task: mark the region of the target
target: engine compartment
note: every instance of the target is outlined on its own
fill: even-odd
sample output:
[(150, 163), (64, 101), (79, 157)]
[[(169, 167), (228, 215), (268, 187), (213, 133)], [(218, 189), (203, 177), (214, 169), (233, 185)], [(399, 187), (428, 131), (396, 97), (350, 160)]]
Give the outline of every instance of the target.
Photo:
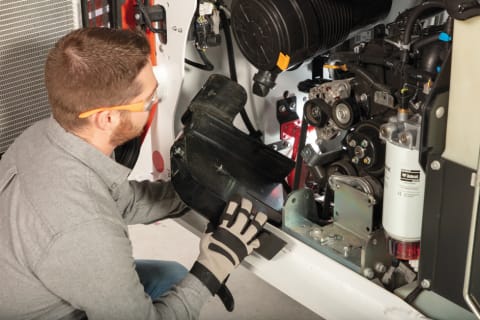
[(359, 33), (352, 38), (315, 58), (323, 68), (321, 75), (302, 83), (298, 86), (309, 94), (304, 106), (302, 120), (309, 124), (301, 126), (305, 135), (316, 132), (315, 143), (300, 144), (297, 158), (295, 192), (290, 195), (284, 208), (283, 228), (325, 254), (391, 290), (412, 282), (417, 278), (425, 186), (425, 168), (421, 166), (420, 157), (425, 147), (422, 143), (422, 128), (428, 103), (441, 72), (448, 72), (447, 62), (451, 46), (453, 22), (443, 9), (443, 4), (432, 3), (405, 10), (392, 23), (376, 25), (371, 29)]
[[(450, 280), (431, 280), (436, 267), (426, 259), (431, 257), (431, 238), (425, 240), (424, 212), (433, 210), (424, 206), (425, 201), (436, 196), (431, 193), (426, 197), (427, 171), (438, 170), (431, 155), (439, 155), (445, 147), (445, 143), (454, 17), (448, 5), (441, 1), (382, 1), (313, 1), (263, 2), (233, 0), (230, 10), (232, 32), (239, 50), (248, 63), (257, 69), (245, 89), (254, 95), (248, 97), (254, 106), (262, 98), (275, 106), (276, 128), (274, 132), (281, 140), (268, 141), (267, 136), (262, 137), (264, 142), (273, 149), (295, 160), (295, 169), (285, 179), (281, 226), (276, 220), (271, 223), (306, 244), (391, 292), (396, 292), (407, 286), (411, 288), (405, 299), (411, 303), (422, 290), (434, 289), (457, 304), (466, 307), (461, 294), (460, 282), (452, 291), (451, 283), (464, 276), (459, 273)], [(362, 4), (375, 6), (375, 10), (359, 10)], [(324, 19), (310, 15), (320, 9)], [(254, 131), (245, 123), (251, 137), (256, 137)], [(237, 80), (230, 64), (229, 60), (231, 78)], [(295, 78), (289, 84), (285, 86), (285, 78)]]

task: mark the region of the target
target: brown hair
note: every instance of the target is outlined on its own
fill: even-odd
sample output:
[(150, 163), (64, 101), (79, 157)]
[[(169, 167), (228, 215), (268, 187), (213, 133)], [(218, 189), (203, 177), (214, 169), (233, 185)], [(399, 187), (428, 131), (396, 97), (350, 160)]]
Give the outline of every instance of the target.
[(72, 31), (58, 41), (48, 54), (45, 69), (45, 81), (52, 112), (55, 119), (67, 130), (73, 130), (82, 126), (86, 123), (86, 119), (79, 119), (78, 114), (99, 107), (126, 104), (141, 93), (141, 86), (135, 80), (138, 74), (148, 62), (150, 51), (149, 43), (142, 33), (136, 31), (102, 28), (85, 28)]

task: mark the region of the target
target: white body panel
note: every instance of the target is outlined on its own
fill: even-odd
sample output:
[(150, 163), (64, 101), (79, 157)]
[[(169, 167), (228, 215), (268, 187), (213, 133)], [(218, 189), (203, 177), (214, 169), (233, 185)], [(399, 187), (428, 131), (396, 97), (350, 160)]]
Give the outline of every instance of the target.
[(475, 17), (465, 21), (455, 21), (453, 40), (453, 47), (451, 73), (451, 79), (447, 128), (446, 146), (443, 156), (447, 159), (475, 170), (477, 164), (478, 154), (480, 147), (480, 127), (478, 124), (480, 120), (480, 111), (478, 99), (478, 91), (480, 87), (480, 61), (477, 56), (480, 51), (479, 31), (480, 29), (480, 17)]
[[(166, 27), (167, 31), (167, 43), (163, 44), (157, 39), (157, 65), (154, 69), (159, 85), (159, 96), (161, 100), (151, 127), (144, 140), (137, 163), (129, 178), (136, 180), (168, 180), (170, 176), (170, 162), (169, 151), (174, 139), (174, 122), (177, 104), (184, 75), (184, 68), (185, 50), (188, 32), (193, 14), (196, 7), (196, 1), (174, 1), (156, 0), (155, 4), (163, 5), (167, 13)], [(155, 153), (155, 166), (153, 159)]]

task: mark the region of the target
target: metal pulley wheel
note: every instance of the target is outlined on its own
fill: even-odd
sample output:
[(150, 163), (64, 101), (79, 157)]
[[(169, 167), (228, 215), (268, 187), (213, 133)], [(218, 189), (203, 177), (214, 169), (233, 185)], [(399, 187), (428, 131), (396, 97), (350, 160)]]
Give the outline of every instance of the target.
[(385, 144), (379, 137), (379, 126), (377, 123), (370, 121), (364, 121), (356, 126), (350, 133), (348, 133), (345, 139), (347, 151), (352, 163), (358, 168), (364, 170), (368, 173), (374, 175), (381, 175), (384, 169), (385, 153)]
[(313, 99), (306, 102), (304, 108), (304, 113), (308, 123), (314, 127), (321, 128), (325, 126), (330, 118), (331, 111), (331, 107), (324, 100), (320, 99)]
[(348, 160), (345, 159), (334, 162), (328, 166), (326, 170), (326, 174), (327, 178), (335, 174), (345, 175), (350, 176), (356, 176), (357, 172), (353, 165), (348, 161)]
[(355, 108), (351, 102), (347, 100), (338, 100), (332, 107), (332, 118), (336, 125), (341, 129), (347, 129), (349, 128), (359, 121), (359, 117), (360, 119), (358, 108)]

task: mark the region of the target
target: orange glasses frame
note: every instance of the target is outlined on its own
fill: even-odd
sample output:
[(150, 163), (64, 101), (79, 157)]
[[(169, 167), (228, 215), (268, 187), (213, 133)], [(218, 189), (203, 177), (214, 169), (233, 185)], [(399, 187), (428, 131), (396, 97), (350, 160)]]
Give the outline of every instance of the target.
[(133, 112), (139, 112), (150, 111), (153, 105), (158, 102), (159, 99), (157, 93), (157, 89), (156, 87), (152, 95), (147, 101), (141, 102), (125, 105), (105, 107), (101, 107), (97, 108), (81, 113), (78, 117), (83, 119), (88, 117), (96, 113), (108, 110), (123, 110)]

